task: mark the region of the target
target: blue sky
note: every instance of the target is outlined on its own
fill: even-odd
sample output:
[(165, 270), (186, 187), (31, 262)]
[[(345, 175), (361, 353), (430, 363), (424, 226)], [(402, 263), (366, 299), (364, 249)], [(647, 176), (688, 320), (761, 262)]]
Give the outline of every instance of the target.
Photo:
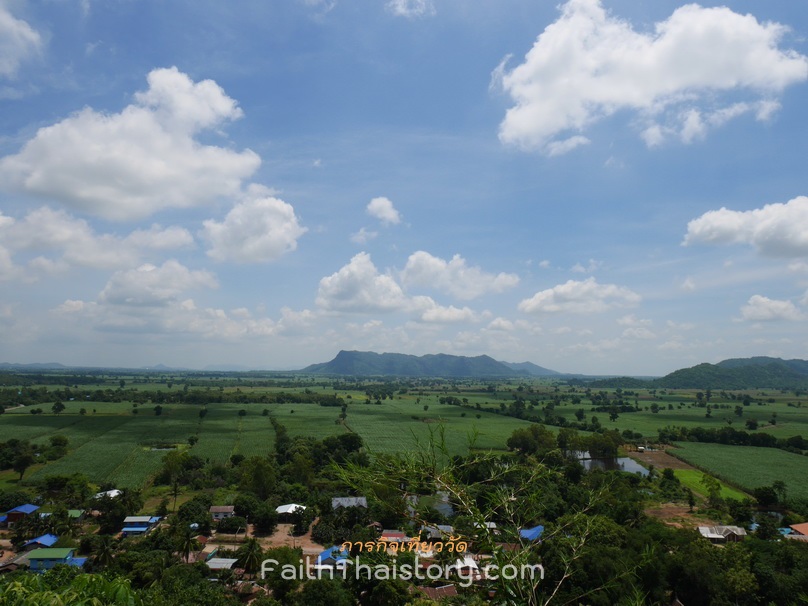
[(137, 367), (154, 365), (288, 369), (331, 359), (339, 349), (491, 356), (505, 361), (528, 361), (566, 373), (659, 375), (694, 364), (755, 355), (805, 358), (808, 314), (808, 115), (808, 10), (792, 0), (690, 4), (669, 1), (571, 0), (556, 5), (532, 0), (289, 0), (283, 2), (0, 0), (0, 361)]

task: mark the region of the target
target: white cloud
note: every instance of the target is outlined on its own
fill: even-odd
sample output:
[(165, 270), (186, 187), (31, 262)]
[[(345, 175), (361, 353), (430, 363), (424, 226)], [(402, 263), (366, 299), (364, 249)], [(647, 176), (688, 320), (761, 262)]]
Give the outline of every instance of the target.
[(394, 207), (392, 201), (385, 197), (376, 197), (370, 201), (366, 208), (366, 212), (371, 216), (379, 220), (384, 225), (400, 224), (401, 220), (400, 214)]
[(590, 259), (587, 265), (585, 266), (579, 262), (574, 265), (570, 270), (577, 273), (591, 273), (597, 270), (602, 264), (602, 262)]
[(403, 310), (408, 306), (407, 298), (401, 288), (391, 276), (379, 274), (368, 253), (362, 252), (353, 257), (349, 263), (333, 274), (321, 279), (316, 301), (318, 306), (329, 311), (358, 312), (385, 312)]
[(10, 77), (15, 75), (21, 63), (31, 56), (40, 53), (42, 46), (41, 35), (26, 22), (15, 18), (4, 5), (0, 3), (0, 76)]
[(805, 319), (805, 316), (791, 301), (770, 299), (764, 296), (759, 295), (755, 295), (751, 297), (746, 305), (742, 307), (741, 312), (742, 319), (746, 321), (766, 321), (781, 320), (796, 321)]
[(491, 330), (503, 331), (508, 332), (514, 330), (514, 323), (507, 319), (501, 317), (497, 317), (489, 323), (487, 328)]
[(15, 266), (10, 251), (0, 244), (0, 281), (5, 281), (15, 279), (21, 276), (19, 268)]
[(41, 128), (19, 153), (0, 159), (0, 186), (17, 188), (28, 193), (56, 200), (74, 209), (115, 220), (139, 219), (167, 208), (187, 208), (205, 204), (221, 197), (231, 197), (238, 194), (243, 180), (258, 168), (261, 159), (252, 151), (236, 152), (226, 148), (200, 144), (194, 137), (202, 131), (217, 128), (227, 121), (241, 117), (242, 112), (215, 82), (207, 80), (196, 83), (175, 68), (153, 70), (148, 76), (149, 90), (135, 95), (136, 103), (128, 106), (119, 114), (105, 114), (86, 108), (54, 125)]
[(422, 322), (440, 323), (472, 322), (476, 320), (476, 315), (469, 307), (458, 308), (454, 306), (442, 307), (444, 306), (435, 305), (423, 311), (420, 315)]
[(625, 329), (622, 334), (623, 337), (637, 339), (652, 339), (657, 337), (652, 331), (645, 327), (640, 326), (636, 326)]
[(724, 208), (706, 213), (688, 223), (687, 232), (683, 244), (751, 244), (763, 255), (777, 257), (799, 257), (808, 255), (808, 196), (799, 196), (784, 204), (778, 203), (766, 205), (762, 208), (748, 211), (734, 211)]
[(621, 326), (634, 327), (646, 327), (651, 325), (652, 321), (648, 319), (642, 319), (638, 318), (632, 314), (627, 315), (622, 317), (617, 320), (617, 324)]
[(402, 273), (402, 281), (408, 285), (416, 285), (432, 287), (465, 300), (472, 299), (490, 292), (501, 292), (515, 286), (519, 283), (519, 277), (514, 274), (503, 273), (495, 274), (486, 273), (481, 268), (474, 266), (468, 266), (465, 259), (459, 255), (455, 255), (448, 262), (425, 251), (417, 251), (410, 256)]
[(372, 261), (369, 254), (363, 252), (354, 256), (349, 263), (333, 274), (321, 279), (316, 300), (317, 306), (327, 312), (368, 313), (379, 313), (402, 312), (411, 314), (418, 321), (428, 323), (449, 323), (478, 321), (478, 316), (469, 307), (441, 306), (428, 296), (408, 296), (392, 276), (380, 273)]
[(549, 141), (546, 147), (546, 152), (549, 157), (565, 154), (580, 146), (591, 144), (591, 140), (584, 136), (576, 135), (560, 141)]
[(282, 200), (269, 196), (265, 188), (258, 186), (252, 186), (247, 197), (233, 207), (222, 222), (211, 220), (204, 221), (203, 237), (209, 241), (211, 246), (208, 255), (217, 261), (233, 261), (243, 263), (256, 263), (276, 260), (284, 254), (297, 248), (297, 240), (308, 230), (300, 226), (292, 206)]
[(207, 271), (193, 271), (174, 260), (169, 260), (159, 267), (149, 264), (142, 265), (136, 269), (115, 272), (99, 296), (99, 303), (132, 307), (164, 306), (177, 301), (180, 295), (189, 290), (202, 288), (209, 289), (218, 287), (215, 277)]
[(552, 288), (538, 292), (532, 297), (520, 302), (518, 308), (521, 312), (532, 313), (542, 312), (549, 313), (565, 312), (570, 313), (595, 313), (618, 307), (630, 307), (638, 304), (641, 299), (639, 295), (629, 289), (612, 284), (599, 284), (593, 277), (583, 281), (570, 280), (564, 284), (558, 285)]
[(7, 247), (9, 253), (57, 254), (56, 258), (38, 257), (31, 262), (35, 269), (49, 273), (75, 266), (108, 269), (134, 265), (147, 251), (185, 248), (193, 245), (193, 238), (186, 229), (178, 227), (165, 228), (156, 224), (147, 230), (137, 230), (124, 237), (108, 234), (97, 234), (85, 220), (76, 218), (63, 211), (42, 207), (31, 212), (18, 222), (8, 217), (0, 216), (0, 237)]
[[(497, 71), (503, 87), (515, 102), (500, 125), (500, 139), (505, 143), (558, 155), (588, 141), (581, 133), (597, 121), (626, 109), (637, 111), (646, 125), (641, 135), (649, 146), (660, 144), (671, 133), (688, 142), (703, 136), (708, 127), (716, 127), (743, 113), (754, 111), (757, 119), (767, 119), (776, 108), (774, 96), (791, 84), (808, 79), (808, 59), (794, 51), (778, 48), (786, 28), (778, 23), (759, 23), (753, 15), (741, 15), (725, 7), (704, 8), (692, 3), (676, 9), (667, 20), (657, 23), (652, 34), (635, 31), (629, 23), (609, 14), (598, 0), (570, 0), (561, 7), (561, 17), (545, 29), (526, 56), (524, 62), (508, 72), (501, 63)], [(756, 99), (742, 102), (721, 99), (721, 93), (743, 93)]]
[(374, 239), (378, 236), (378, 232), (367, 230), (364, 226), (359, 231), (351, 235), (350, 238), (351, 241), (357, 244), (363, 245), (370, 241)]
[(697, 286), (694, 280), (690, 277), (686, 277), (680, 284), (680, 289), (686, 292), (691, 292), (695, 290)]
[(432, 16), (436, 13), (432, 0), (389, 0), (386, 5), (386, 9), (394, 15), (409, 18), (415, 18), (428, 16)]

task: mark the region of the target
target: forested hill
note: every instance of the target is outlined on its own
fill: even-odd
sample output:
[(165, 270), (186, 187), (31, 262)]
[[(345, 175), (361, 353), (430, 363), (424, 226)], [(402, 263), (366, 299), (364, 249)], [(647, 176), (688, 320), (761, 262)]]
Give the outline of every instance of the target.
[[(704, 363), (688, 368), (675, 371), (661, 378), (643, 382), (631, 379), (631, 387), (689, 388), (696, 389), (714, 388), (727, 389), (775, 388), (782, 389), (808, 389), (808, 361), (800, 360), (786, 360), (768, 357), (732, 358), (715, 364)], [(628, 387), (625, 377), (594, 382), (589, 385), (595, 387)]]
[(404, 354), (349, 351), (340, 351), (334, 359), (329, 362), (309, 366), (300, 371), (304, 373), (358, 376), (452, 377), (474, 377), (487, 378), (531, 376), (546, 376), (555, 372), (531, 364), (532, 368), (513, 368), (486, 355), (471, 357), (437, 354), (418, 356)]

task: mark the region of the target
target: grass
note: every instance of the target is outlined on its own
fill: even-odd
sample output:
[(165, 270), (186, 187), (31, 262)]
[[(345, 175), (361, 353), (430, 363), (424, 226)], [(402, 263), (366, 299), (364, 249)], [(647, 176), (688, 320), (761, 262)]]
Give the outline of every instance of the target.
[(769, 486), (778, 479), (786, 484), (789, 497), (808, 498), (808, 457), (777, 449), (689, 442), (677, 444), (678, 448), (669, 452), (691, 464), (707, 471), (719, 479), (748, 491), (764, 486)]
[[(703, 496), (707, 496), (707, 491), (702, 481), (703, 472), (699, 470), (682, 469), (678, 469), (673, 472), (682, 485)], [(724, 483), (719, 480), (721, 487), (721, 491), (720, 495), (722, 499), (726, 499), (743, 500), (750, 497), (743, 492)]]

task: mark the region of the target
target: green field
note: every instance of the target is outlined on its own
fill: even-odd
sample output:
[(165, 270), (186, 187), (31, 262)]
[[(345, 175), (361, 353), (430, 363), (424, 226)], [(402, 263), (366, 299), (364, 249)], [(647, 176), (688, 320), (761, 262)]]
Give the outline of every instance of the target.
[(679, 448), (667, 451), (695, 466), (708, 471), (718, 478), (747, 491), (764, 486), (769, 486), (777, 480), (783, 481), (787, 487), (789, 497), (808, 498), (808, 457), (777, 449), (689, 442), (676, 444)]
[[(777, 392), (754, 392), (755, 402), (747, 407), (742, 407), (742, 416), (736, 416), (733, 411), (740, 402), (714, 396), (711, 402), (715, 407), (707, 418), (705, 408), (693, 406), (695, 390), (672, 390), (664, 395), (651, 397), (646, 390), (640, 390), (637, 402), (641, 409), (637, 412), (620, 413), (616, 420), (610, 421), (608, 413), (592, 411), (590, 403), (585, 399), (581, 405), (563, 404), (554, 410), (559, 414), (573, 421), (576, 410), (583, 408), (588, 419), (595, 415), (607, 429), (629, 430), (640, 433), (646, 438), (656, 439), (659, 429), (665, 426), (719, 428), (730, 426), (735, 429), (747, 431), (746, 420), (753, 419), (759, 423), (759, 430), (783, 439), (800, 434), (808, 439), (808, 403), (791, 395)], [(661, 408), (655, 413), (650, 410), (651, 403), (655, 403)], [(635, 397), (628, 397), (627, 401), (634, 405)], [(776, 412), (776, 424), (769, 423)], [(799, 403), (800, 407), (788, 405)]]
[[(59, 460), (32, 468), (25, 478), (35, 480), (53, 474), (83, 472), (95, 483), (112, 482), (120, 486), (143, 486), (158, 470), (165, 452), (154, 447), (179, 444), (186, 449), (189, 436), (199, 437), (191, 452), (206, 460), (225, 462), (232, 454), (263, 455), (271, 453), (275, 436), (269, 419), (275, 418), (287, 428), (289, 435), (322, 438), (349, 431), (361, 435), (369, 453), (409, 452), (443, 429), (450, 454), (468, 454), (471, 439), (474, 449), (501, 450), (514, 430), (530, 422), (507, 414), (519, 398), (523, 403), (522, 415), (544, 420), (546, 413), (576, 423), (576, 412), (582, 411), (587, 426), (595, 416), (603, 428), (643, 435), (646, 440), (656, 441), (660, 427), (672, 426), (746, 429), (746, 421), (756, 419), (760, 430), (781, 438), (808, 434), (808, 397), (785, 391), (761, 390), (710, 393), (710, 417), (706, 416), (705, 396), (696, 390), (599, 390), (524, 379), (497, 382), (424, 380), (387, 383), (383, 381), (302, 377), (145, 374), (99, 376), (90, 384), (74, 385), (66, 374), (64, 381), (34, 388), (49, 396), (67, 388), (75, 390), (64, 396), (65, 411), (57, 415), (51, 413), (51, 402), (8, 408), (0, 418), (0, 442), (16, 437), (44, 445), (51, 436), (61, 433), (69, 439), (69, 453)], [(154, 415), (154, 403), (142, 404), (134, 415), (132, 401), (92, 401), (93, 395), (106, 400), (133, 398), (155, 401), (159, 391), (171, 397), (187, 392), (230, 402), (208, 404), (206, 417), (199, 419), (200, 403), (164, 404), (162, 416)], [(694, 463), (747, 490), (776, 479), (771, 472), (749, 479), (734, 475), (709, 457)], [(347, 405), (345, 422), (340, 419), (341, 407), (306, 403), (266, 403), (279, 393), (340, 397)], [(638, 409), (611, 418), (608, 412), (594, 410), (596, 400), (602, 403), (604, 397)], [(794, 457), (782, 451), (768, 451), (767, 462), (773, 457)], [(383, 400), (373, 395), (374, 388), (386, 388)], [(688, 452), (712, 445), (687, 444)], [(450, 395), (457, 405), (439, 402)], [(38, 406), (45, 414), (29, 414)], [(739, 407), (743, 399), (751, 400), (750, 405)], [(790, 481), (799, 490), (796, 474)]]
[[(683, 469), (677, 469), (673, 472), (682, 485), (703, 496), (707, 496), (707, 491), (702, 481), (703, 472), (699, 470)], [(750, 497), (743, 492), (724, 483), (719, 481), (721, 485), (721, 491), (720, 495), (722, 499), (728, 499), (743, 500)]]
[[(306, 436), (318, 439), (348, 431), (359, 433), (371, 453), (405, 452), (429, 440), (430, 434), (444, 427), (447, 447), (452, 455), (469, 453), (470, 435), (477, 433), (474, 449), (504, 449), (506, 440), (516, 428), (526, 425), (526, 421), (483, 411), (470, 411), (460, 407), (440, 404), (437, 396), (401, 396), (378, 403), (366, 403), (363, 393), (353, 393), (344, 424), (339, 422), (340, 408), (307, 403), (283, 404), (222, 403), (209, 405), (207, 415), (200, 421), (198, 405), (166, 404), (160, 416), (155, 415), (151, 405), (139, 407), (138, 414), (133, 414), (131, 402), (65, 402), (66, 409), (62, 413), (33, 415), (24, 407), (10, 409), (0, 417), (0, 442), (16, 437), (44, 445), (52, 435), (60, 434), (69, 438), (69, 451), (66, 456), (30, 471), (24, 479), (36, 481), (49, 475), (83, 473), (94, 483), (112, 482), (119, 487), (141, 487), (159, 470), (165, 452), (160, 445), (173, 444), (186, 448), (188, 438), (194, 434), (200, 439), (189, 451), (206, 460), (224, 462), (233, 454), (266, 456), (272, 452), (275, 435), (270, 422), (273, 417), (279, 420), (292, 436)], [(237, 414), (243, 409), (247, 411), (246, 417)]]

